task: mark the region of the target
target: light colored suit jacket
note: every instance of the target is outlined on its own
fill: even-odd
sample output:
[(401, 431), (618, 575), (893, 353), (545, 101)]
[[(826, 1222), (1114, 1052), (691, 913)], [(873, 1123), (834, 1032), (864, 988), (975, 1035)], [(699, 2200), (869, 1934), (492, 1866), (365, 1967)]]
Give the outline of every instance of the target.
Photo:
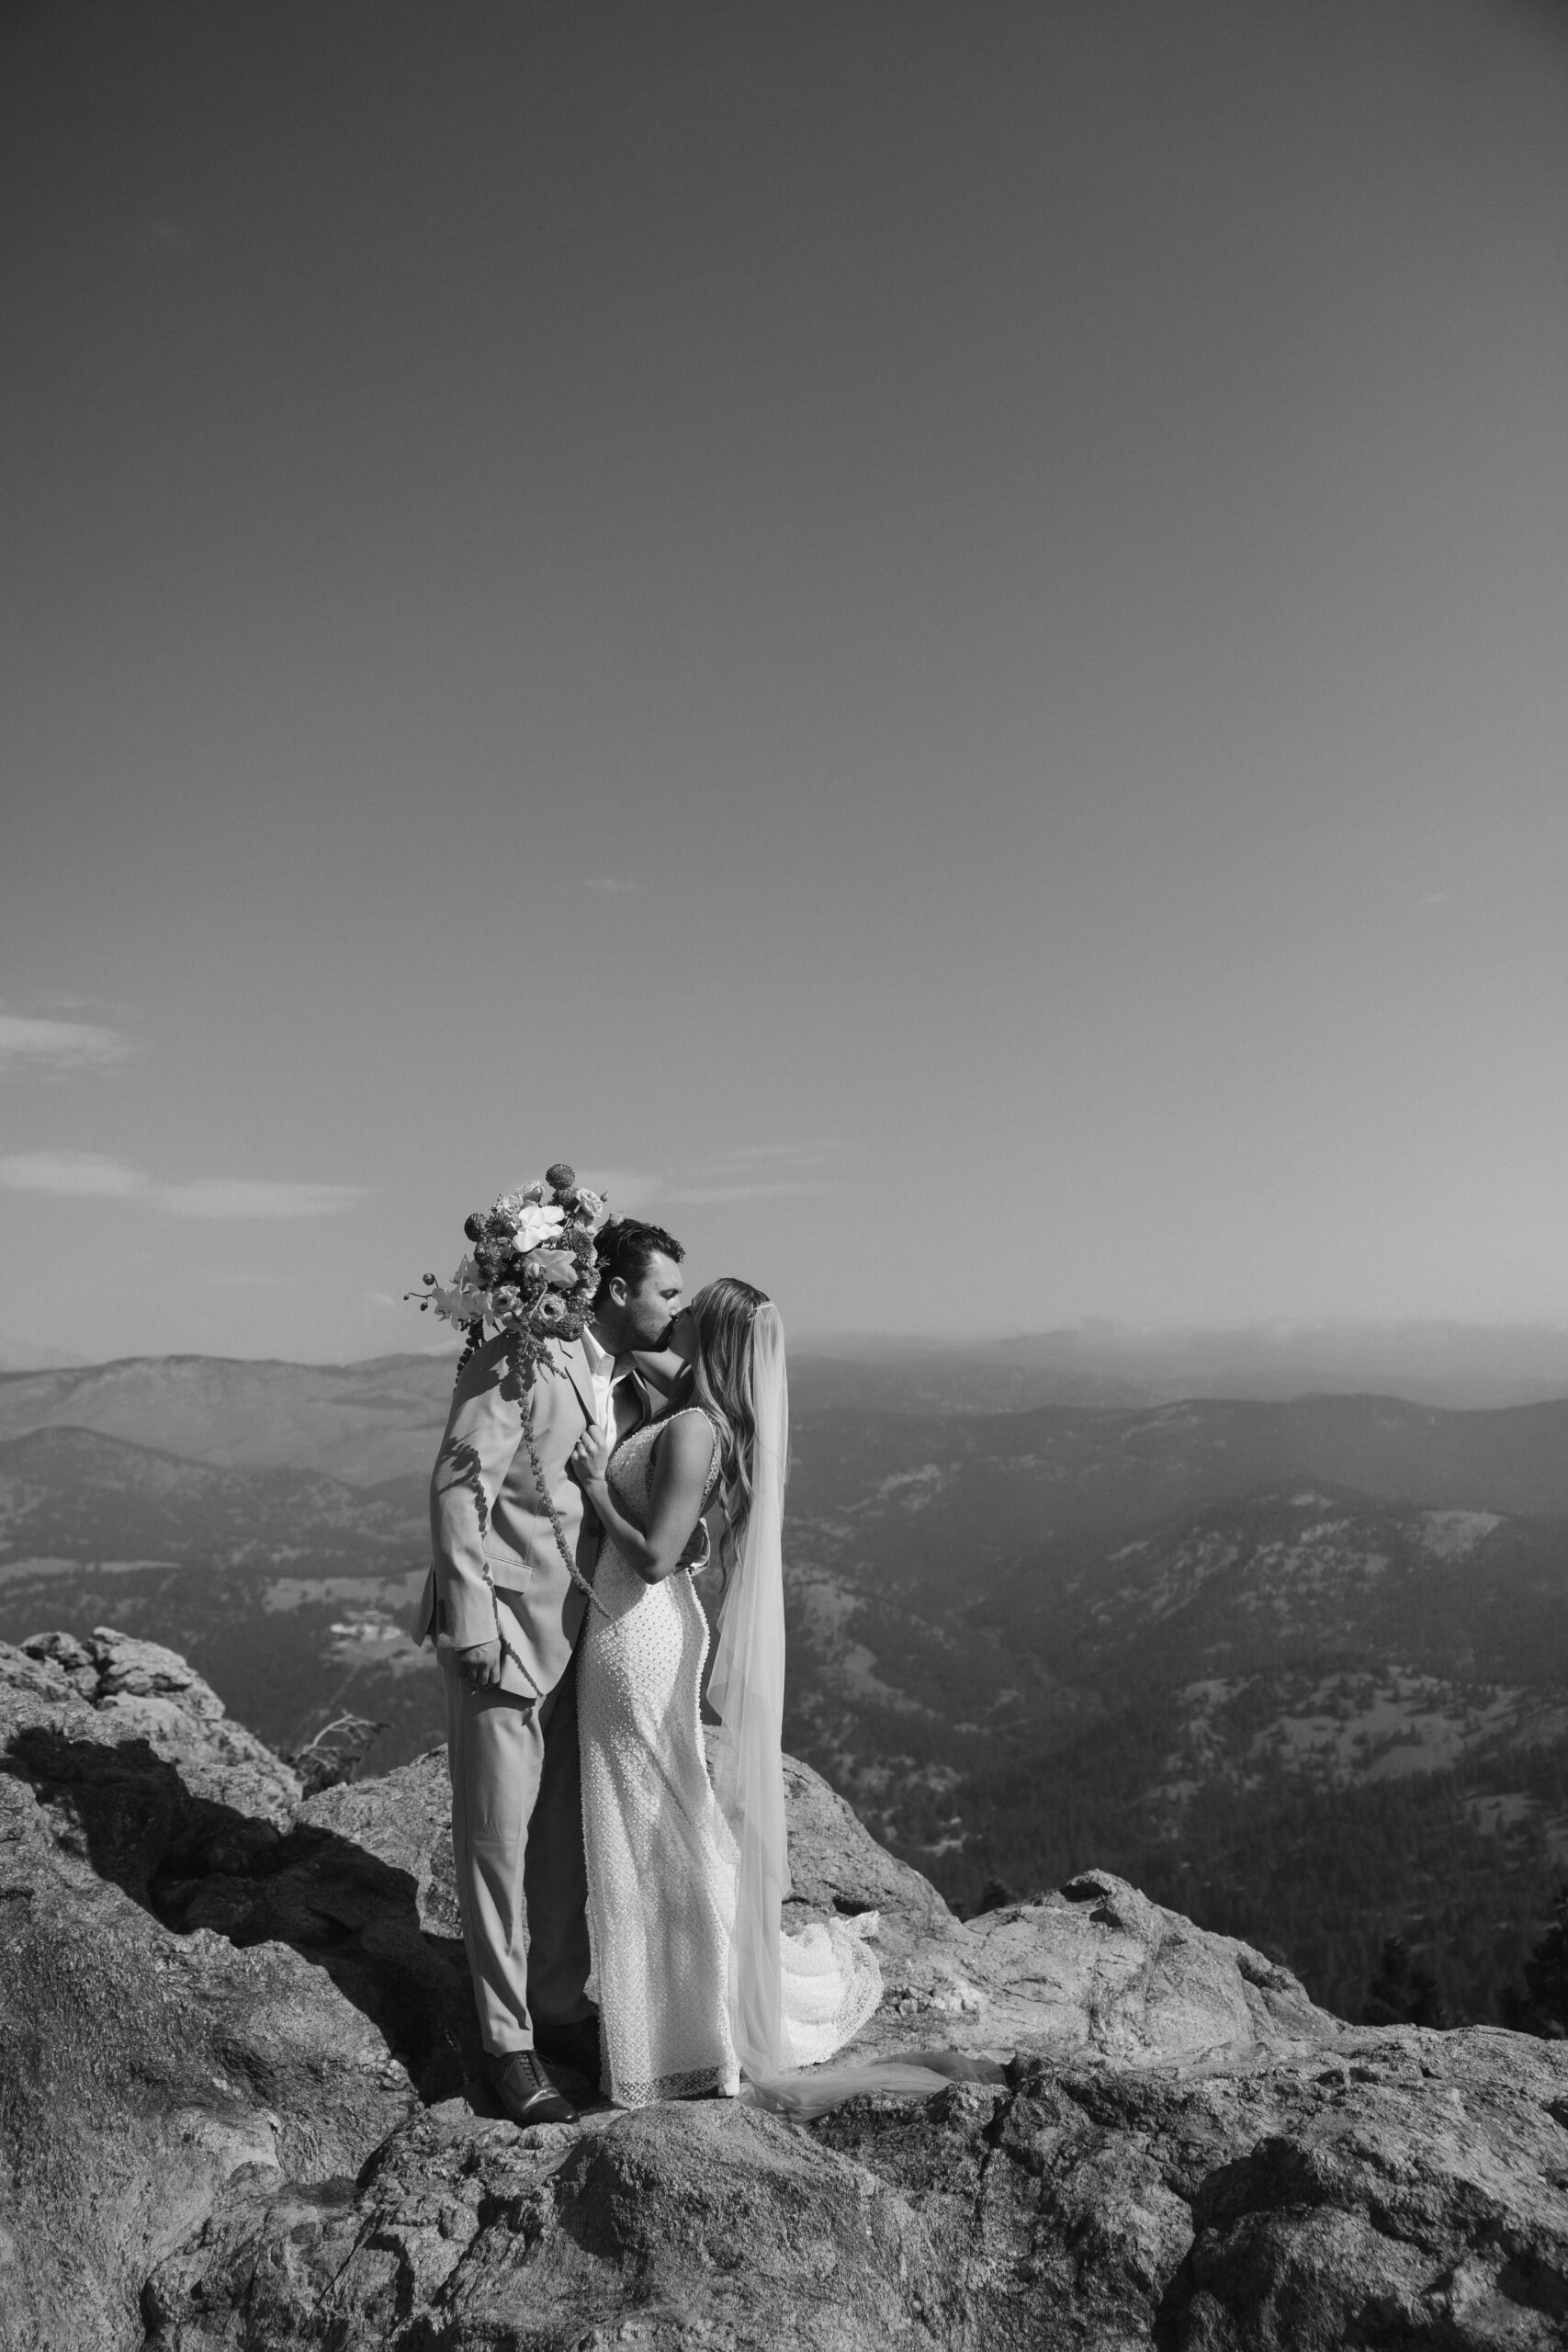
[[(421, 1605), (417, 1639), (460, 1649), (501, 1637), (521, 1661), (526, 1676), (503, 1654), (502, 1689), (520, 1696), (550, 1690), (567, 1668), (588, 1605), (585, 1594), (568, 1574), (524, 1442), (523, 1399), (503, 1394), (508, 1368), (505, 1339), (499, 1335), (483, 1341), (458, 1379), (429, 1489), (433, 1561)], [(553, 1342), (532, 1384), (533, 1442), (547, 1490), (580, 1572), (591, 1577), (599, 1544), (599, 1528), (566, 1464), (573, 1446), (597, 1417), (588, 1357), (581, 1342)]]

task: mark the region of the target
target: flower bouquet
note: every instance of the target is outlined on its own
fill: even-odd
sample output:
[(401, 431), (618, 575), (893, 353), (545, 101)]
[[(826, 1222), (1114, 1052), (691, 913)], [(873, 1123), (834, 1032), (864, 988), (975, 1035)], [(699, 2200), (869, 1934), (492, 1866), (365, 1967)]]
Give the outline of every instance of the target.
[[(463, 1229), (471, 1248), (446, 1286), (427, 1272), (422, 1291), (407, 1295), (426, 1309), (465, 1329), (468, 1343), (457, 1367), (459, 1376), (482, 1340), (487, 1324), (507, 1336), (508, 1367), (501, 1391), (522, 1403), (522, 1441), (566, 1573), (592, 1602), (598, 1600), (576, 1563), (540, 1462), (534, 1437), (534, 1381), (552, 1342), (580, 1339), (592, 1309), (598, 1281), (595, 1238), (609, 1216), (604, 1197), (578, 1182), (570, 1166), (555, 1162), (542, 1178), (500, 1196), (489, 1210), (468, 1216)], [(488, 1526), (489, 1505), (477, 1453), (470, 1444), (457, 1442), (446, 1448), (451, 1465), (473, 1495), (482, 1537)], [(538, 1686), (503, 1633), (498, 1606), (495, 1631), (502, 1652), (537, 1695)], [(483, 1572), (495, 1604), (494, 1583), (486, 1563)]]
[(527, 1388), (550, 1342), (579, 1339), (590, 1315), (597, 1283), (595, 1238), (609, 1216), (604, 1197), (577, 1182), (570, 1166), (556, 1162), (542, 1178), (500, 1196), (489, 1210), (469, 1215), (463, 1229), (472, 1247), (446, 1286), (426, 1273), (420, 1305), (467, 1331), (466, 1363), (488, 1325), (512, 1338), (508, 1351), (514, 1379)]

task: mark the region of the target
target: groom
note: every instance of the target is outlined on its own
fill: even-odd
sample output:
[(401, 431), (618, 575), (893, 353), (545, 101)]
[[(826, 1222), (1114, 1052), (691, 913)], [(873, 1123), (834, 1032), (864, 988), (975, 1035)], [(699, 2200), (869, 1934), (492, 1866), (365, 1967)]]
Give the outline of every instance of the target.
[(589, 1602), (563, 1563), (551, 1512), (581, 1574), (592, 1580), (600, 1528), (566, 1466), (572, 1449), (590, 1425), (620, 1439), (653, 1413), (633, 1367), (633, 1351), (659, 1349), (681, 1304), (682, 1246), (659, 1227), (624, 1218), (606, 1225), (598, 1238), (599, 1286), (591, 1321), (580, 1341), (551, 1343), (533, 1382), (533, 1446), (545, 1488), (541, 1494), (524, 1439), (522, 1399), (508, 1394), (506, 1335), (482, 1340), (459, 1375), (430, 1488), (433, 1563), (422, 1601), (417, 1639), (434, 1641), (446, 1685), (457, 1890), (489, 2074), (504, 2110), (520, 2126), (576, 2119), (536, 2053), (599, 2079), (598, 2018), (584, 1992), (590, 1967), (576, 1700), (576, 1650)]

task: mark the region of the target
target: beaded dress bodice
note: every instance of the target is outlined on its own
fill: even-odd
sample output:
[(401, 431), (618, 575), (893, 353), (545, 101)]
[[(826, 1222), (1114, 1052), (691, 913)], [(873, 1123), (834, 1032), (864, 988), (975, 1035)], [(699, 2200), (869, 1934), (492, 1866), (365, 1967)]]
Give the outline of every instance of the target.
[[(646, 1523), (655, 1451), (674, 1415), (641, 1425), (617, 1445), (611, 1456), (607, 1483), (628, 1516), (640, 1524)], [(595, 1593), (606, 1613), (619, 1619), (651, 1589), (635, 1567), (624, 1558), (606, 1530), (594, 1580)], [(716, 1443), (703, 1493), (703, 1509), (706, 1508), (717, 1481), (718, 1455)], [(683, 1410), (701, 1412), (705, 1420), (710, 1417), (694, 1406)], [(689, 1572), (677, 1569), (676, 1577), (688, 1577)]]

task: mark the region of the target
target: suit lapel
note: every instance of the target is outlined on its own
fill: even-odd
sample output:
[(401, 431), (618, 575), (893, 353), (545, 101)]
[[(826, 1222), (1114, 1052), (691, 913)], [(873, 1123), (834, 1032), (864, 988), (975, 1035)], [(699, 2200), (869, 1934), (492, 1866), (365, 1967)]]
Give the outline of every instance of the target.
[(559, 1343), (558, 1361), (574, 1387), (590, 1427), (597, 1425), (599, 1415), (585, 1350), (580, 1339), (569, 1344)]

